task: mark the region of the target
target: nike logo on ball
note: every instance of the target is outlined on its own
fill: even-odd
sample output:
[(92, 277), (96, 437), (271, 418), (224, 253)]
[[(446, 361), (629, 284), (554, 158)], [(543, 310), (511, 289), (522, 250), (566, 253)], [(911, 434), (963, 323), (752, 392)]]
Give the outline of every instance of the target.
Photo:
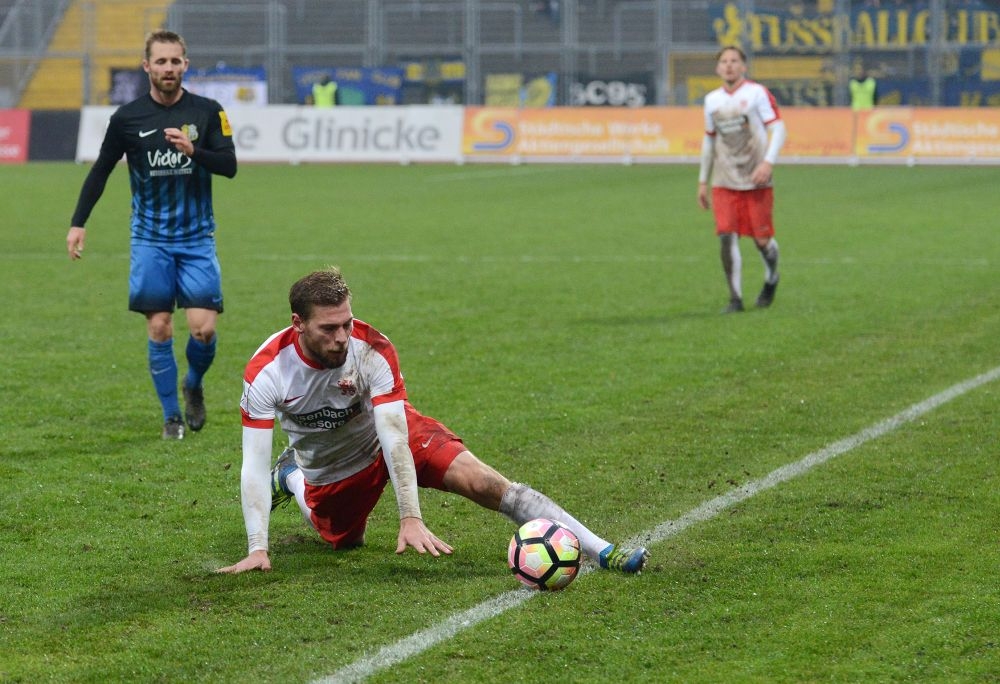
[(140, 138), (144, 138), (156, 132), (159, 129), (151, 129), (153, 130), (145, 131), (139, 131), (139, 136)]

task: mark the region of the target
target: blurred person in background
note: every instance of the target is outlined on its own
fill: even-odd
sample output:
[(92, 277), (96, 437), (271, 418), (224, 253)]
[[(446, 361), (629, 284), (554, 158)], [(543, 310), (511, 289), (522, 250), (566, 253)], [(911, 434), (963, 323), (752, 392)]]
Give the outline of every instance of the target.
[(852, 111), (867, 111), (873, 109), (877, 101), (877, 80), (867, 72), (863, 64), (859, 62), (855, 66), (854, 72), (849, 81), (849, 86)]
[(338, 87), (337, 83), (332, 81), (328, 75), (323, 75), (321, 79), (312, 85), (312, 104), (317, 107), (321, 107), (325, 108), (334, 107), (337, 103), (337, 91)]
[(724, 314), (744, 311), (742, 291), (742, 260), (738, 242), (740, 237), (752, 237), (766, 267), (764, 284), (756, 300), (756, 307), (765, 308), (772, 304), (779, 281), (778, 265), (779, 251), (774, 235), (772, 170), (786, 137), (786, 130), (773, 94), (764, 86), (746, 78), (747, 62), (745, 53), (737, 46), (726, 46), (717, 53), (716, 71), (724, 85), (706, 94), (704, 102), (705, 135), (703, 141), (698, 183), (697, 199), (703, 209), (713, 208), (716, 233), (720, 240), (720, 254), (730, 298)]

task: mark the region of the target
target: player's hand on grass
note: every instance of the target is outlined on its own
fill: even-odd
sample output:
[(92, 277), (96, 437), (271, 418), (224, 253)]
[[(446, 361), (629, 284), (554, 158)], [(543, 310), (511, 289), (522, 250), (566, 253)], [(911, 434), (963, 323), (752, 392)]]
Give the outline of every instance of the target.
[(267, 551), (257, 550), (248, 555), (247, 557), (236, 564), (218, 569), (216, 573), (237, 574), (250, 570), (271, 571), (271, 565)]
[(428, 553), (436, 557), (443, 553), (452, 554), (452, 547), (439, 539), (424, 525), (422, 519), (414, 517), (406, 517), (401, 519), (396, 554), (402, 554), (408, 546), (413, 548), (421, 554)]

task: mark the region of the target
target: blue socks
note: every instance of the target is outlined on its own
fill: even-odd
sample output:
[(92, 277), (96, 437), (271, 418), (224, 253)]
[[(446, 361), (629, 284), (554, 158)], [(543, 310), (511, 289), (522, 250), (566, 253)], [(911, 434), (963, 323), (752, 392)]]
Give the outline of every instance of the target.
[[(149, 369), (155, 389), (163, 409), (164, 420), (181, 416), (177, 389), (178, 375), (178, 368), (173, 352), (173, 339), (161, 343), (148, 339), (148, 357)], [(186, 352), (189, 369), (185, 378), (185, 386), (189, 388), (197, 388), (201, 386), (203, 377), (214, 361), (216, 346), (216, 338), (206, 344), (189, 336)]]
[(208, 343), (202, 343), (191, 336), (188, 340), (186, 351), (186, 356), (189, 366), (184, 383), (186, 388), (193, 389), (201, 387), (203, 377), (212, 364), (215, 356), (217, 335)]
[(178, 374), (176, 362), (173, 353), (173, 341), (169, 340), (161, 343), (149, 339), (148, 344), (148, 357), (149, 369), (155, 389), (163, 409), (164, 420), (181, 415), (178, 398), (177, 383)]

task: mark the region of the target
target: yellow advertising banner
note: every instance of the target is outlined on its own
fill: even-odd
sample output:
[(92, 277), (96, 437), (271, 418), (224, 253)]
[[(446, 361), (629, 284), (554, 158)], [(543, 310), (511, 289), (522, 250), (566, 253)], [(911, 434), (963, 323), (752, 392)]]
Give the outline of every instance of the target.
[(1000, 158), (1000, 112), (990, 108), (901, 108), (877, 108), (869, 112), (859, 112), (857, 135), (857, 156), (867, 158), (915, 158), (978, 159)]
[[(484, 107), (466, 108), (463, 153), (468, 156), (547, 157), (596, 159), (693, 157), (699, 156), (704, 132), (703, 110), (699, 107), (594, 108), (564, 108), (524, 109)], [(790, 132), (782, 155), (802, 157), (851, 156), (853, 117), (849, 109), (790, 108), (781, 111)]]
[(468, 156), (489, 156), (585, 159), (662, 157), (699, 155), (704, 122), (699, 108), (551, 108), (527, 109), (468, 107), (465, 112), (463, 153)]
[[(469, 107), (465, 109), (462, 151), (467, 158), (499, 157), (567, 161), (689, 160), (700, 155), (704, 126), (702, 107), (586, 108), (532, 108)], [(864, 159), (871, 160), (900, 158), (971, 159), (1000, 159), (1000, 111), (989, 108), (881, 108), (856, 114), (848, 108), (787, 107), (780, 110), (789, 132), (781, 157), (809, 161)]]
[(853, 113), (849, 108), (787, 107), (779, 110), (786, 124), (787, 132), (786, 142), (780, 156), (785, 158), (794, 157), (820, 158), (825, 157), (841, 157), (846, 159), (852, 155), (852, 138), (854, 122)]

